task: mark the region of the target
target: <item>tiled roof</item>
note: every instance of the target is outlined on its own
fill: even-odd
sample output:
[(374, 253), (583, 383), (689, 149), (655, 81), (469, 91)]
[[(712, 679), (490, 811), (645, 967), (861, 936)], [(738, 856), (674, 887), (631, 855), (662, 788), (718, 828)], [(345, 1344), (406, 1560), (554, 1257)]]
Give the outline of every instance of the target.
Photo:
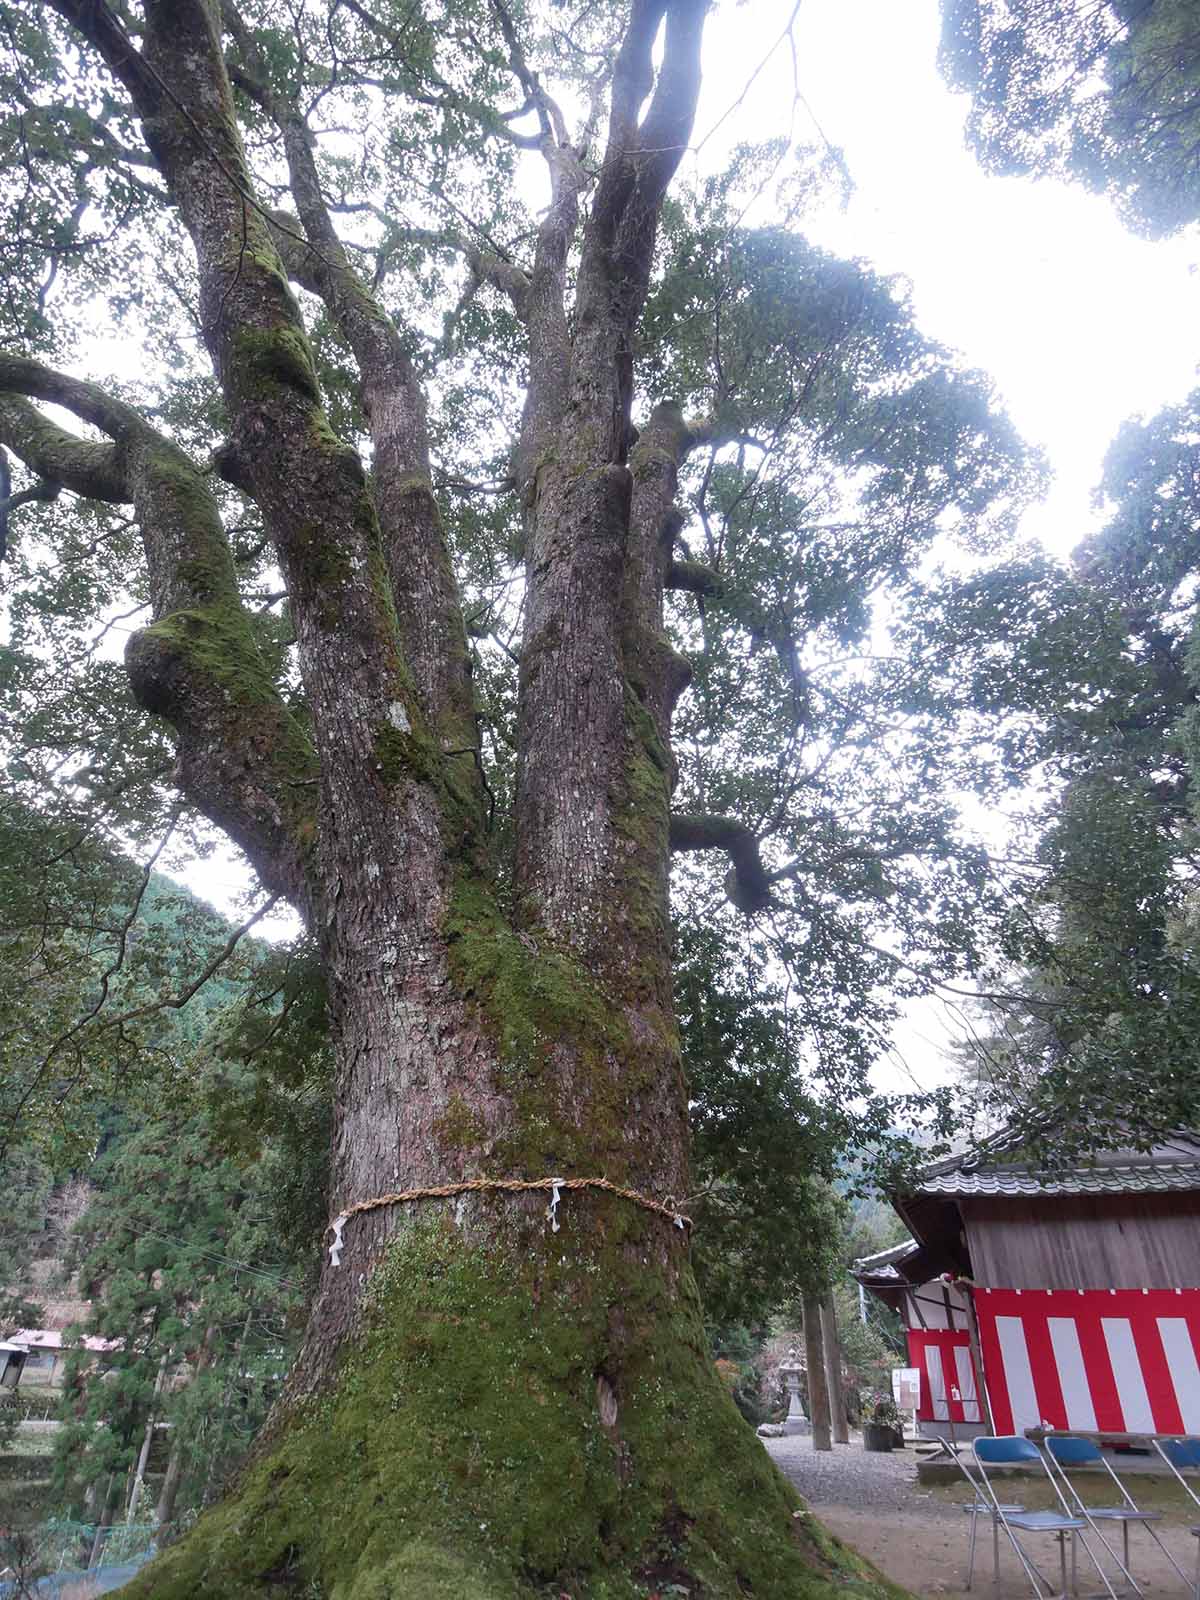
[(1152, 1163), (1098, 1166), (1048, 1173), (1017, 1166), (967, 1169), (963, 1167), (922, 1178), (914, 1192), (924, 1195), (999, 1195), (1020, 1196), (1141, 1193), (1200, 1190), (1200, 1162)]
[(907, 1285), (909, 1281), (902, 1271), (898, 1270), (898, 1264), (908, 1259), (918, 1252), (919, 1246), (916, 1241), (910, 1238), (881, 1252), (855, 1260), (850, 1271), (856, 1279), (874, 1286), (892, 1284)]
[(878, 1270), (890, 1266), (914, 1253), (919, 1248), (915, 1240), (909, 1238), (884, 1250), (866, 1257), (857, 1259), (853, 1265), (858, 1269)]
[(916, 1195), (939, 1196), (980, 1195), (1027, 1196), (1174, 1192), (1200, 1190), (1200, 1141), (1194, 1133), (1181, 1130), (1149, 1153), (1123, 1149), (1099, 1154), (1087, 1165), (1048, 1170), (1001, 1159), (1013, 1149), (1002, 1137), (986, 1147), (942, 1160), (924, 1169), (911, 1192)]
[(859, 1263), (855, 1263), (851, 1270), (851, 1275), (857, 1280), (877, 1286), (890, 1284), (907, 1285), (909, 1280), (892, 1265), (885, 1265), (881, 1267), (865, 1268)]

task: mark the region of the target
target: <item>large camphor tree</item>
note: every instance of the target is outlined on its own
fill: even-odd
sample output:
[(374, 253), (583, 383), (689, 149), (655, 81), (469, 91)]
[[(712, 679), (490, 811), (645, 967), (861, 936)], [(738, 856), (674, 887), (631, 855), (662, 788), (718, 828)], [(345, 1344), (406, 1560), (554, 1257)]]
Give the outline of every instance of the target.
[[(952, 660), (871, 649), (877, 596), (905, 597), (921, 554), (939, 533), (1001, 534), (1038, 473), (973, 376), (917, 335), (902, 299), (864, 270), (827, 261), (787, 229), (746, 230), (729, 184), (666, 197), (693, 132), (704, 0), (655, 0), (537, 13), (505, 4), (331, 1), (290, 9), (195, 0), (3, 5), (6, 96), (0, 442), (20, 466), (7, 511), (11, 612), (24, 646), (6, 659), (5, 693), (26, 705), (15, 784), (40, 774), (68, 811), (86, 791), (122, 838), (158, 806), (208, 819), (243, 851), (266, 891), (296, 908), (324, 973), (336, 1061), (329, 1215), (391, 1194), (489, 1180), (608, 1179), (562, 1195), (484, 1187), (353, 1211), (328, 1258), (286, 1398), (234, 1493), (129, 1589), (145, 1596), (632, 1597), (658, 1589), (767, 1598), (882, 1585), (803, 1516), (712, 1373), (688, 1263), (687, 1103), (674, 1010), (668, 870), (673, 849), (738, 908), (711, 909), (709, 934), (738, 916), (771, 918), (785, 966), (835, 971), (846, 1011), (811, 1018), (839, 1047), (885, 1017), (879, 982), (970, 963), (978, 863), (962, 853), (933, 779), (945, 747), (936, 719), (955, 699)], [(95, 648), (64, 690), (81, 616), (111, 617), (120, 594), (144, 608), (119, 666)], [(540, 160), (548, 192), (536, 213), (521, 198), (526, 162)], [(739, 156), (743, 194), (766, 188), (768, 165)], [(21, 1105), (59, 1072), (47, 1055)]]

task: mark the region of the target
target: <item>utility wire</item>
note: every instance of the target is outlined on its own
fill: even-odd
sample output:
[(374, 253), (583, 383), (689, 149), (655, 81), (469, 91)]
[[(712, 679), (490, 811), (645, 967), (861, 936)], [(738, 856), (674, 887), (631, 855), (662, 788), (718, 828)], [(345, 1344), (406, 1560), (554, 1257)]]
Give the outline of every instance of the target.
[(147, 1227), (143, 1227), (137, 1230), (140, 1235), (152, 1237), (178, 1246), (183, 1249), (236, 1270), (274, 1282), (299, 1292), (299, 1285), (284, 1276), (250, 1264), (238, 1261), (222, 1253), (202, 1248), (184, 1240)]

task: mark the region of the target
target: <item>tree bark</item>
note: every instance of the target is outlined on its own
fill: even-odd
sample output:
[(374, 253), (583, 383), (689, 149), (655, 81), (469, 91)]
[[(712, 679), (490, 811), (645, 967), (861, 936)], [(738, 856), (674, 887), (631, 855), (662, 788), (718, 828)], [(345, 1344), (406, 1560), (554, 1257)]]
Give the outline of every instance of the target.
[[(173, 1519), (175, 1502), (182, 1479), (185, 1459), (183, 1442), (176, 1436), (172, 1443), (166, 1472), (155, 1512), (156, 1521), (162, 1526)], [(205, 1331), (197, 1358), (191, 1381), (198, 1379), (210, 1364), (215, 1350), (219, 1329), (217, 1323), (210, 1323)]]
[(829, 1395), (826, 1376), (824, 1343), (822, 1334), (820, 1298), (813, 1294), (804, 1294), (803, 1301), (804, 1335), (810, 1419), (812, 1426), (812, 1446), (814, 1450), (827, 1451), (832, 1450)]

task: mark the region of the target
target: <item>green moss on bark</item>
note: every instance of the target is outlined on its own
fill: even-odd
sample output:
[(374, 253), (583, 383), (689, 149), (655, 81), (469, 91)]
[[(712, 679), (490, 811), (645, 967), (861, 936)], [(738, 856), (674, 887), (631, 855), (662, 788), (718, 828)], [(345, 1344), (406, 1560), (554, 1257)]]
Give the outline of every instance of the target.
[[(642, 1600), (668, 1581), (685, 1581), (695, 1600), (818, 1600), (897, 1593), (812, 1523), (734, 1408), (708, 1357), (694, 1292), (674, 1296), (663, 1276), (605, 1245), (605, 1220), (619, 1202), (572, 1197), (563, 1233), (550, 1241), (533, 1215), (507, 1249), (472, 1244), (446, 1219), (415, 1220), (395, 1238), (371, 1285), (361, 1333), (346, 1349), (333, 1388), (293, 1417), (290, 1427), (225, 1502), (124, 1591), (128, 1600), (254, 1600), (273, 1594), (341, 1600), (533, 1600), (566, 1592), (576, 1600)], [(603, 1379), (616, 1400), (602, 1415), (597, 1389)]]
[(667, 913), (667, 871), (671, 759), (659, 736), (652, 717), (632, 687), (627, 685), (625, 695), (626, 748), (622, 780), (613, 796), (613, 829), (625, 842), (620, 856), (622, 885), (614, 900), (613, 948), (619, 952), (632, 948), (648, 952), (632, 999), (654, 998), (674, 1036), (674, 1025), (670, 1018), (670, 936)]
[(373, 749), (375, 770), (383, 784), (391, 789), (411, 781), (430, 788), (437, 797), (443, 837), (451, 856), (460, 857), (468, 853), (473, 840), (482, 832), (482, 807), (472, 754), (464, 751), (446, 752), (426, 730), (418, 713), (406, 680), (401, 691), (405, 697), (392, 702), (389, 718), (377, 729)]
[(237, 368), (234, 381), (251, 398), (255, 398), (254, 391), (284, 385), (299, 390), (316, 403), (320, 397), (312, 351), (300, 327), (282, 325), (266, 329), (245, 327), (236, 336)]
[(487, 1170), (515, 1176), (543, 1176), (553, 1172), (603, 1174), (618, 1182), (627, 1176), (629, 1153), (623, 1133), (632, 1100), (658, 1068), (649, 1051), (636, 1045), (625, 1011), (572, 954), (555, 948), (544, 936), (514, 931), (499, 909), (487, 882), (463, 871), (455, 887), (446, 929), (450, 967), (456, 992), (475, 1005), (497, 1048), (498, 1086), (513, 1104), (510, 1131), (493, 1144)]
[(598, 985), (576, 960), (528, 934), (517, 934), (503, 916), (488, 885), (464, 873), (455, 888), (446, 928), (456, 992), (480, 1004), (491, 1023), (503, 1064), (517, 1074), (535, 1068), (549, 1043), (557, 1041), (618, 1046), (628, 1043), (628, 1034), (613, 1016), (611, 1004)]
[(278, 704), (278, 691), (267, 666), (261, 656), (245, 616), (231, 607), (217, 606), (178, 611), (145, 628), (135, 636), (139, 647), (177, 655), (200, 670), (206, 680), (220, 687), (232, 703), (245, 708)]
[[(306, 731), (281, 701), (272, 670), (254, 635), (250, 620), (236, 605), (217, 605), (175, 612), (131, 636), (125, 656), (138, 699), (146, 709), (178, 723), (189, 719), (192, 696), (219, 697), (219, 715), (236, 719), (241, 737), (260, 736), (270, 748), (273, 769), (294, 775), (297, 785), (311, 777), (316, 769), (315, 754)], [(297, 787), (294, 797), (297, 811), (307, 811), (305, 792)]]

